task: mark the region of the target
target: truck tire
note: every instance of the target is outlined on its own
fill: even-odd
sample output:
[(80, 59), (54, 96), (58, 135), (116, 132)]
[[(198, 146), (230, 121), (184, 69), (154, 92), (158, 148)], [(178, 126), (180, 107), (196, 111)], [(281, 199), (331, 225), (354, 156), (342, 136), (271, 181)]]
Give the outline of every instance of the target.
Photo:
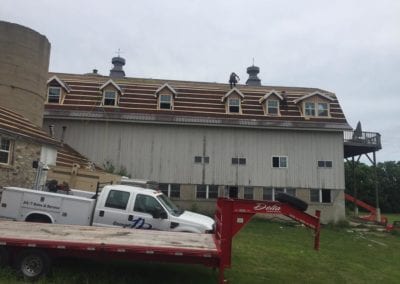
[(27, 216), (25, 220), (27, 222), (44, 223), (52, 223), (51, 219), (47, 216), (42, 214), (32, 214), (28, 216)]
[(16, 268), (19, 274), (27, 281), (34, 281), (44, 275), (48, 273), (50, 266), (50, 259), (46, 253), (40, 250), (34, 249), (28, 249), (20, 252), (17, 257), (15, 263)]
[(9, 253), (6, 247), (2, 246), (0, 248), (0, 267), (3, 267), (9, 264), (9, 258), (10, 260)]
[(301, 211), (306, 211), (308, 207), (308, 204), (302, 200), (294, 196), (284, 193), (278, 193), (275, 199), (280, 202), (285, 203), (286, 203), (297, 209)]

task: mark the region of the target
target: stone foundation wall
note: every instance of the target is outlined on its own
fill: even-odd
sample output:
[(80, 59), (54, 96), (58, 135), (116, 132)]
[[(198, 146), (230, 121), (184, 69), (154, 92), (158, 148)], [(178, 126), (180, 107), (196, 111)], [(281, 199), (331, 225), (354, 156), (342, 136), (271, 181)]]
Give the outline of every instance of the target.
[(0, 165), (0, 187), (11, 186), (15, 186), (28, 188), (32, 188), (35, 178), (36, 173), (36, 169), (32, 168), (32, 162), (40, 158), (41, 146), (37, 144), (33, 144), (20, 140), (14, 140), (14, 145), (12, 153), (12, 160), (11, 165)]

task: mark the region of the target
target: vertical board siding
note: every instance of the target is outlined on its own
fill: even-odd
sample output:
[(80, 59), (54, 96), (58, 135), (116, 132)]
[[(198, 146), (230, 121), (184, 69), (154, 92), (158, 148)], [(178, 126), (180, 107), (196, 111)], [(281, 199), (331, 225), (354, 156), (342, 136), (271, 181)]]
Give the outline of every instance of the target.
[[(45, 125), (55, 124), (61, 129), (61, 125), (66, 125), (67, 129), (65, 141), (70, 145), (96, 163), (102, 165), (108, 160), (118, 169), (123, 165), (133, 177), (154, 180), (161, 182), (188, 184), (201, 184), (203, 180), (207, 184), (251, 186), (272, 186), (287, 187), (344, 189), (343, 140), (342, 132), (305, 131), (254, 129), (165, 125), (110, 122), (79, 121), (63, 120), (58, 121), (47, 119)], [(272, 155), (288, 156), (288, 169), (283, 169), (272, 168)], [(203, 165), (194, 163), (194, 156), (203, 156), (203, 140), (205, 136), (205, 156), (210, 157), (210, 162), (206, 165), (203, 178)], [(334, 163), (332, 169), (318, 169), (317, 160), (330, 160)], [(232, 165), (231, 159), (238, 156), (246, 158), (246, 165)]]

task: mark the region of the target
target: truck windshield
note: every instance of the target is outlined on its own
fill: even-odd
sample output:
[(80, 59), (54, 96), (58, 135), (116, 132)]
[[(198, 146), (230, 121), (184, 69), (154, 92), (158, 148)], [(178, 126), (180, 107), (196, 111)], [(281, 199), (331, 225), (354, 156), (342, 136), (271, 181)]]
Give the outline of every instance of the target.
[(183, 210), (179, 209), (168, 197), (163, 194), (161, 194), (157, 196), (157, 198), (164, 206), (172, 215), (177, 216), (181, 215), (183, 212)]

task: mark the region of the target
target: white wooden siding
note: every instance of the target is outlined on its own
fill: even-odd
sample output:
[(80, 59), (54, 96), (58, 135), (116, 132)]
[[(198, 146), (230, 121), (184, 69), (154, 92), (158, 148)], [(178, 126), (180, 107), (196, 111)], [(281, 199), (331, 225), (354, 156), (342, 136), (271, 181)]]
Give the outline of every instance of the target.
[[(343, 132), (276, 130), (233, 128), (165, 125), (110, 122), (72, 121), (65, 120), (53, 121), (46, 119), (45, 125), (54, 124), (59, 129), (66, 124), (67, 128), (65, 141), (70, 145), (96, 163), (101, 165), (107, 160), (111, 161), (116, 167), (125, 166), (132, 177), (149, 179), (161, 182), (188, 184), (199, 184), (203, 182), (207, 184), (228, 185), (274, 186), (285, 187), (344, 189), (343, 140)], [(288, 169), (283, 169), (272, 168), (271, 158), (275, 155), (288, 157)], [(206, 164), (203, 177), (203, 165), (194, 163), (194, 156), (203, 156), (203, 139), (205, 143), (205, 156), (210, 157), (210, 163)], [(317, 168), (317, 160), (329, 160), (333, 161), (333, 168)], [(246, 158), (246, 165), (232, 165), (231, 159), (238, 156)]]

